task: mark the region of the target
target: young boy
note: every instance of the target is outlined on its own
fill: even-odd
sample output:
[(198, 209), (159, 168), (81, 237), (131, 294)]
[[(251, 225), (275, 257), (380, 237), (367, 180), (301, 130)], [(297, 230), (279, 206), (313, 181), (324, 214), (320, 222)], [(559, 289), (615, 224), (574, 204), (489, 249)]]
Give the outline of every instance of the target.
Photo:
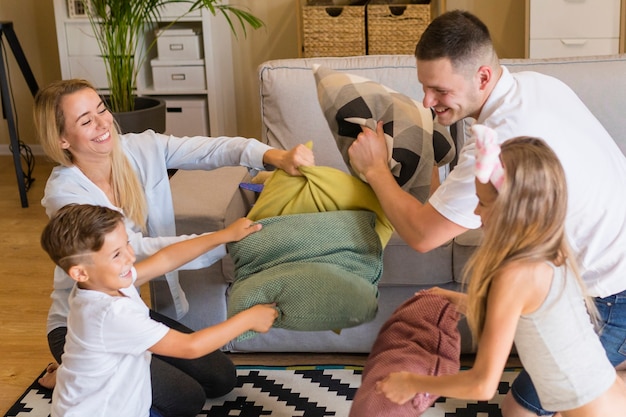
[(239, 240), (260, 229), (261, 225), (243, 218), (222, 230), (170, 245), (136, 264), (134, 252), (128, 241), (123, 215), (119, 212), (102, 206), (80, 205), (68, 205), (57, 212), (42, 232), (41, 245), (55, 263), (65, 270), (76, 283), (71, 295), (67, 337), (62, 365), (58, 368), (57, 381), (52, 400), (52, 416), (149, 416), (155, 410), (151, 410), (150, 362), (152, 353), (182, 358), (195, 358), (216, 350), (245, 331), (268, 332), (278, 314), (274, 305), (257, 305), (217, 325), (189, 334), (181, 333), (149, 318), (149, 311), (135, 287), (177, 268), (218, 245)]

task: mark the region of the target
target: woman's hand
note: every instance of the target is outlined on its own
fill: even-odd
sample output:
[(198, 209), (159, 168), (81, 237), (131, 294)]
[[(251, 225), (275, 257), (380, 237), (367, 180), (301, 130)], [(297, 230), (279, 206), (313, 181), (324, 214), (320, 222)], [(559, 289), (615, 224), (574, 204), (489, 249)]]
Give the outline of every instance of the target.
[(298, 176), (302, 175), (298, 168), (301, 166), (315, 166), (315, 159), (312, 150), (303, 144), (299, 144), (290, 150), (271, 149), (266, 152), (263, 157), (264, 163), (272, 165), (287, 172), (289, 175)]

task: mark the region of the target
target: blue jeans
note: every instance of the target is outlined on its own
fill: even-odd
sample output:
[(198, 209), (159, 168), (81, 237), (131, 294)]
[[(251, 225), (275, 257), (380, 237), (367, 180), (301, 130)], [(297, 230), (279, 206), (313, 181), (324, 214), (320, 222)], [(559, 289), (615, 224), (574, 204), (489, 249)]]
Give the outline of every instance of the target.
[(151, 407), (149, 417), (163, 417), (158, 411)]
[[(613, 365), (617, 366), (626, 360), (626, 291), (604, 298), (596, 298), (595, 303), (598, 309), (601, 328), (599, 334), (601, 342), (605, 349), (608, 358)], [(541, 406), (539, 399), (530, 377), (526, 371), (522, 370), (511, 386), (511, 394), (520, 405), (540, 416), (552, 415), (555, 412), (544, 410)]]

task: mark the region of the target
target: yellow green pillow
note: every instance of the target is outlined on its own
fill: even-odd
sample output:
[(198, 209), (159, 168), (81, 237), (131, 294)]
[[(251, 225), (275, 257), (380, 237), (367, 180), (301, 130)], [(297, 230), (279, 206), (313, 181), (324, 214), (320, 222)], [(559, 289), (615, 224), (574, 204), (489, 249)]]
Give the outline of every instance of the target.
[(323, 212), (341, 210), (367, 210), (376, 213), (376, 222), (375, 229), (379, 236), (384, 248), (387, 244), (393, 232), (393, 227), (384, 212), (375, 194), (369, 185), (359, 179), (340, 170), (331, 167), (317, 166), (301, 167), (302, 176), (291, 176), (282, 170), (278, 170), (266, 181), (262, 192), (247, 217), (252, 220), (257, 220), (269, 217), (290, 214)]

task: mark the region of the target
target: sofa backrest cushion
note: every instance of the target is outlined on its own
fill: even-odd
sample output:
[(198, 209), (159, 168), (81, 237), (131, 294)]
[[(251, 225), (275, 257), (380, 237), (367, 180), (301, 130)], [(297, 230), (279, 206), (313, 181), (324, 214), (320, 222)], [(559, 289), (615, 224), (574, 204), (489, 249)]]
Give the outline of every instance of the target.
[(416, 78), (415, 59), (409, 55), (379, 56), (372, 56), (332, 58), (311, 58), (278, 60), (266, 62), (259, 67), (262, 128), (262, 141), (272, 146), (287, 149), (310, 140), (314, 142), (314, 151), (317, 165), (328, 165), (349, 172), (340, 153), (320, 106), (317, 95), (317, 88), (312, 69), (314, 64), (364, 77), (418, 100), (422, 99), (422, 89)]
[[(308, 58), (275, 60), (263, 63), (259, 68), (262, 130), (262, 141), (276, 147), (287, 149), (313, 139), (317, 165), (327, 165), (348, 171), (338, 150), (318, 102), (316, 86), (312, 70), (313, 64), (318, 64), (371, 79), (416, 100), (423, 100), (423, 89), (417, 79), (415, 58), (411, 55), (372, 55), (355, 57)], [(626, 121), (622, 105), (626, 90), (626, 55), (569, 58), (501, 60), (512, 71), (533, 70), (557, 77), (570, 86), (580, 97), (613, 137), (622, 151), (626, 154)]]

